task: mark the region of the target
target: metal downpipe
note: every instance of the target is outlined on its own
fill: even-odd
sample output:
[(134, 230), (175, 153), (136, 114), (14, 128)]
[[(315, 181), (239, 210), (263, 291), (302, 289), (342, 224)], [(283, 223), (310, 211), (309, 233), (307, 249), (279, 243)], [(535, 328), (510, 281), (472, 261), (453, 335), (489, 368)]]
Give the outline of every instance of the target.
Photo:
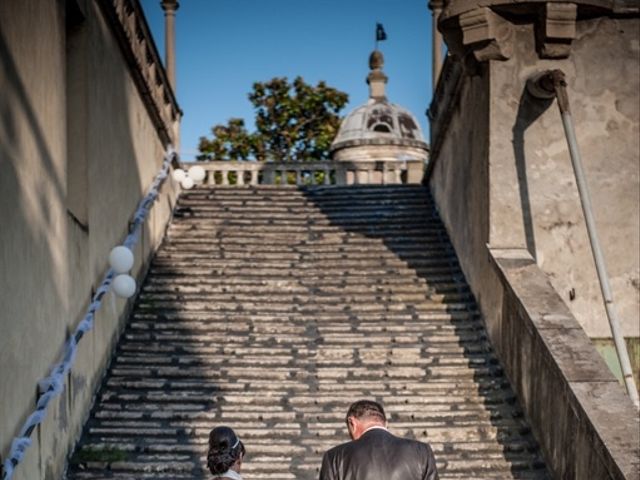
[(527, 84), (527, 88), (530, 94), (537, 98), (546, 99), (557, 98), (564, 130), (566, 136), (571, 159), (591, 247), (606, 311), (627, 391), (636, 408), (640, 409), (640, 400), (633, 375), (628, 352), (615, 307), (604, 257), (597, 234), (588, 185), (585, 176), (570, 109), (565, 77), (564, 73), (560, 70), (552, 70), (532, 77)]

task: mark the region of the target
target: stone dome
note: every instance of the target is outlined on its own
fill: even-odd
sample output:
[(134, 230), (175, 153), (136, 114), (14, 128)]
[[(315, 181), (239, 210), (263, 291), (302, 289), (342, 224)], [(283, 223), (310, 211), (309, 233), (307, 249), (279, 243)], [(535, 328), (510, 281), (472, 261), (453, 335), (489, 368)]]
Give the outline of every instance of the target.
[(370, 98), (365, 104), (356, 108), (345, 117), (331, 146), (332, 151), (347, 147), (370, 145), (392, 145), (414, 147), (428, 149), (418, 122), (414, 116), (405, 108), (389, 102), (385, 99), (378, 99)]
[(428, 146), (425, 141), (418, 122), (411, 112), (400, 106), (387, 101), (385, 86), (388, 79), (382, 70), (384, 63), (384, 57), (380, 51), (374, 50), (369, 59), (369, 65), (370, 71), (367, 77), (367, 83), (370, 89), (368, 102), (356, 108), (345, 117), (330, 148), (332, 158), (339, 160), (352, 160), (359, 157), (369, 156), (386, 158), (390, 155), (397, 159), (407, 156), (426, 160), (428, 153)]

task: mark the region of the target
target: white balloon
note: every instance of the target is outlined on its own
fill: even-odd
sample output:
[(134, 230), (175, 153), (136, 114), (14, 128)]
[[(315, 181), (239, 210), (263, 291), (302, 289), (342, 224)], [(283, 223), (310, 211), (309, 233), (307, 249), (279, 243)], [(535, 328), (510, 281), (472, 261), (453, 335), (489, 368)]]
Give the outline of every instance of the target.
[(109, 262), (112, 269), (118, 274), (126, 273), (133, 267), (134, 261), (134, 256), (130, 249), (126, 247), (121, 245), (116, 247), (112, 249), (109, 255)]
[(116, 295), (123, 298), (130, 298), (135, 294), (136, 290), (136, 281), (129, 275), (125, 274), (121, 274), (116, 276), (113, 282), (113, 289)]
[(197, 165), (189, 168), (188, 172), (188, 176), (192, 178), (196, 184), (201, 183), (204, 179), (206, 175), (206, 171), (205, 170), (202, 166)]
[(173, 171), (173, 177), (175, 181), (181, 182), (186, 176), (186, 172), (183, 170), (179, 168)]
[(187, 190), (192, 189), (195, 183), (193, 179), (191, 177), (187, 176), (181, 181), (181, 184), (182, 188)]

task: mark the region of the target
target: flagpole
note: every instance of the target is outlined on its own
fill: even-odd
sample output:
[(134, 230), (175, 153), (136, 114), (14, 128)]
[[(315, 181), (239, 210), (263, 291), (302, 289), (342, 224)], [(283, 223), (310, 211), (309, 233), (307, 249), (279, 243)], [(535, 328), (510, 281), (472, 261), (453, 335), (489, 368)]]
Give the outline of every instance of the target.
[(379, 41), (383, 41), (387, 39), (386, 33), (382, 24), (378, 22), (376, 24), (375, 38), (375, 42), (374, 47), (377, 52), (378, 48)]

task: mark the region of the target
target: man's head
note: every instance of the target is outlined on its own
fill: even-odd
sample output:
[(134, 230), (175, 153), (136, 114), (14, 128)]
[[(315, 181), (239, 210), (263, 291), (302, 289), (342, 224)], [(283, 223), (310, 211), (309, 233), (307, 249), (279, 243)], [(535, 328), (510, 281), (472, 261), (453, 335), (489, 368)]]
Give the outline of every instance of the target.
[(387, 422), (383, 407), (379, 403), (368, 400), (360, 400), (353, 403), (349, 408), (346, 417), (346, 422), (350, 437), (354, 440), (358, 440), (367, 429), (376, 426), (387, 427)]

